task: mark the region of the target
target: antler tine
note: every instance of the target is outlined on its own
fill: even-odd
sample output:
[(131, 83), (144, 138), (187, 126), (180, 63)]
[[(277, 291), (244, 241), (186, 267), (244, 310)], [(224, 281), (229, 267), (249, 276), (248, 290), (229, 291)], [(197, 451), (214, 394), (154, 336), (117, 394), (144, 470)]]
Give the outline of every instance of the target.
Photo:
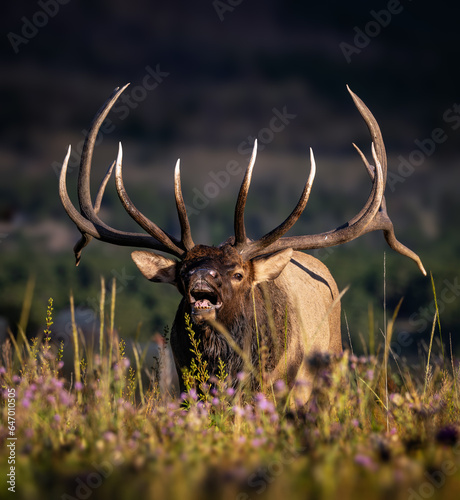
[(297, 221), (305, 208), (307, 204), (311, 191), (316, 172), (316, 164), (312, 148), (310, 148), (310, 173), (300, 198), (295, 208), (283, 223), (257, 241), (248, 244), (243, 252), (243, 256), (248, 259), (250, 255), (259, 252), (267, 247), (284, 235)]
[(164, 240), (165, 244), (150, 235), (139, 233), (120, 231), (113, 228), (104, 223), (98, 216), (102, 196), (114, 165), (112, 165), (103, 180), (97, 194), (95, 206), (92, 205), (90, 190), (90, 179), (91, 163), (96, 139), (100, 128), (108, 113), (120, 95), (129, 84), (121, 88), (116, 88), (109, 98), (99, 110), (94, 118), (84, 143), (80, 165), (78, 181), (78, 193), (81, 215), (76, 209), (68, 196), (66, 185), (66, 179), (67, 167), (70, 154), (70, 145), (60, 173), (59, 193), (65, 210), (82, 234), (82, 238), (77, 243), (74, 248), (77, 266), (80, 260), (82, 249), (89, 243), (92, 237), (117, 245), (149, 248), (170, 253), (179, 257), (185, 252), (175, 244), (178, 241), (166, 235), (169, 241)]
[[(76, 265), (79, 264), (82, 249), (91, 241), (92, 237), (101, 240), (118, 245), (148, 248), (165, 251), (164, 245), (159, 244), (155, 239), (146, 234), (135, 233), (119, 231), (111, 228), (106, 225), (102, 226), (87, 219), (81, 214), (78, 211), (72, 203), (68, 195), (66, 183), (67, 168), (71, 150), (69, 145), (61, 170), (59, 180), (59, 192), (60, 198), (66, 212), (82, 234), (82, 238), (77, 243), (74, 247), (76, 259)], [(104, 189), (104, 180), (99, 189), (99, 192)]]
[(360, 149), (355, 143), (351, 143), (356, 150), (360, 156), (365, 166), (371, 180), (373, 181), (374, 177), (374, 166), (370, 165), (366, 157)]
[(173, 237), (165, 232), (158, 226), (142, 214), (134, 205), (128, 196), (123, 183), (122, 174), (122, 147), (120, 141), (117, 157), (115, 175), (117, 192), (120, 200), (128, 213), (141, 227), (167, 248), (169, 252), (179, 256), (184, 255), (184, 250), (178, 246), (179, 242)]
[(372, 141), (375, 147), (376, 154), (382, 167), (384, 184), (386, 185), (387, 171), (387, 159), (385, 147), (381, 131), (377, 121), (369, 109), (359, 97), (352, 91), (347, 84), (347, 89), (351, 96), (355, 105), (365, 122), (371, 135)]
[(192, 249), (195, 246), (192, 238), (190, 224), (187, 215), (185, 204), (183, 198), (181, 186), (180, 169), (180, 158), (176, 162), (174, 178), (175, 198), (177, 210), (181, 228), (181, 240), (187, 251)]
[(71, 151), (71, 146), (69, 145), (60, 173), (59, 180), (59, 193), (62, 204), (66, 212), (71, 219), (82, 233), (86, 233), (97, 238), (99, 235), (94, 224), (82, 216), (76, 209), (69, 198), (66, 185), (66, 179), (68, 163)]
[(247, 246), (246, 245), (247, 240), (244, 222), (244, 211), (253, 170), (257, 154), (257, 138), (254, 142), (253, 149), (249, 164), (246, 171), (239, 193), (235, 209), (234, 221), (235, 241), (235, 247), (239, 248)]
[[(383, 230), (385, 239), (390, 247), (397, 252), (410, 258), (415, 262), (424, 276), (428, 275), (418, 255), (397, 240), (394, 231), (394, 227), (387, 213), (386, 202), (385, 196), (383, 196), (381, 205), (379, 210), (375, 217), (362, 234), (377, 230)], [(374, 169), (372, 165), (371, 166), (362, 152), (354, 143), (353, 145), (360, 155), (363, 162), (366, 167), (370, 177), (373, 181), (374, 175)], [(375, 159), (375, 152), (373, 149), (374, 161)]]
[[(109, 167), (99, 187), (95, 202), (94, 211), (97, 215), (99, 213), (103, 196), (105, 191), (106, 186), (115, 166), (116, 162), (114, 161)], [(76, 260), (76, 266), (80, 264), (82, 250), (89, 244), (93, 237), (83, 232), (80, 240), (75, 244), (73, 248)]]
[(98, 214), (100, 210), (101, 205), (106, 186), (111, 176), (117, 161), (113, 161), (109, 167), (99, 187), (94, 206), (94, 210), (96, 214)]
[(263, 250), (258, 249), (251, 253), (251, 258), (266, 253), (272, 253), (287, 248), (292, 248), (295, 250), (304, 250), (322, 248), (333, 246), (350, 241), (363, 233), (365, 229), (370, 223), (379, 209), (384, 191), (383, 176), (383, 171), (379, 161), (377, 164), (375, 177), (371, 192), (366, 204), (367, 208), (362, 210), (363, 214), (360, 218), (352, 223), (348, 222), (339, 227), (334, 230), (318, 234), (312, 235), (285, 237), (279, 239)]
[[(363, 234), (377, 230), (382, 230), (384, 234), (385, 239), (390, 247), (397, 252), (412, 259), (417, 265), (424, 276), (428, 275), (418, 255), (400, 242), (397, 239), (394, 232), (394, 227), (392, 222), (388, 215), (386, 205), (385, 197), (384, 196), (379, 210), (375, 217), (363, 232)], [(374, 147), (372, 150), (374, 161), (378, 162)]]
[[(127, 233), (115, 230), (103, 222), (98, 216), (92, 204), (90, 190), (90, 175), (92, 158), (96, 139), (100, 128), (107, 115), (123, 91), (130, 85), (128, 84), (121, 88), (116, 88), (104, 105), (100, 108), (92, 122), (83, 147), (78, 182), (78, 193), (81, 211), (83, 216), (93, 223), (97, 227), (100, 239), (122, 245), (130, 245), (125, 238), (140, 237), (144, 241), (146, 236), (139, 233)], [(167, 252), (180, 257), (184, 251), (176, 245), (177, 241), (165, 233), (153, 223), (144, 216), (138, 212), (138, 220), (134, 217), (136, 221), (160, 243), (146, 245), (133, 244), (132, 246), (145, 246)], [(117, 242), (122, 234), (123, 242)], [(131, 204), (133, 211), (136, 209)], [(141, 224), (140, 219), (144, 225)]]
[(86, 136), (81, 156), (80, 167), (78, 181), (78, 196), (81, 210), (83, 215), (89, 220), (100, 223), (92, 203), (90, 191), (90, 181), (91, 163), (98, 132), (109, 112), (121, 94), (129, 85), (128, 84), (121, 88), (115, 88), (110, 97), (97, 112), (91, 124), (90, 129)]
[(365, 233), (376, 230), (383, 230), (386, 240), (391, 248), (415, 261), (422, 273), (427, 275), (419, 257), (413, 252), (398, 241), (395, 236), (393, 225), (387, 213), (384, 193), (387, 171), (387, 160), (385, 148), (381, 132), (376, 120), (368, 108), (356, 94), (347, 86), (355, 105), (366, 123), (372, 138), (372, 153), (376, 167), (371, 166), (359, 148), (355, 146), (364, 164), (373, 183), (372, 191), (361, 211), (348, 222), (334, 230), (318, 234), (292, 237), (281, 237), (264, 248), (259, 248), (254, 244), (254, 251), (248, 250), (248, 256), (253, 257), (266, 253), (275, 252), (287, 248), (299, 250), (317, 249), (336, 245), (350, 241)]

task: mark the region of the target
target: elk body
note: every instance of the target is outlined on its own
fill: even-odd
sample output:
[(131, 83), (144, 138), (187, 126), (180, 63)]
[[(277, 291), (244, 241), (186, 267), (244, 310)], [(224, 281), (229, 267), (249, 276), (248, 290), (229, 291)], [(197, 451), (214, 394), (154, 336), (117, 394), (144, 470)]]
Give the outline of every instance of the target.
[[(181, 190), (179, 160), (176, 165), (174, 181), (176, 203), (181, 229), (181, 240), (167, 233), (137, 210), (127, 194), (122, 181), (122, 151), (120, 143), (117, 160), (110, 167), (100, 186), (94, 205), (90, 195), (90, 169), (95, 142), (100, 126), (125, 87), (115, 90), (94, 118), (83, 147), (78, 186), (80, 212), (74, 207), (67, 194), (66, 175), (70, 146), (61, 171), (59, 192), (65, 210), (83, 235), (74, 248), (78, 266), (82, 250), (93, 237), (112, 244), (147, 248), (169, 254), (177, 258), (172, 259), (157, 253), (141, 250), (132, 252), (132, 258), (144, 276), (151, 281), (173, 284), (182, 295), (171, 332), (171, 345), (177, 370), (190, 366), (191, 357), (189, 336), (186, 327), (185, 316), (189, 315), (211, 374), (216, 374), (219, 358), (225, 363), (226, 369), (235, 381), (247, 363), (256, 368), (256, 373), (266, 373), (265, 384), (281, 379), (287, 381), (289, 388), (295, 387), (295, 397), (303, 402), (308, 401), (316, 371), (307, 364), (307, 356), (314, 353), (341, 353), (340, 302), (337, 286), (328, 269), (317, 259), (300, 251), (329, 247), (350, 241), (370, 231), (382, 230), (390, 247), (415, 261), (422, 273), (426, 273), (418, 256), (396, 239), (392, 223), (387, 213), (384, 192), (386, 182), (387, 160), (382, 136), (377, 122), (365, 104), (348, 88), (355, 105), (368, 126), (372, 139), (372, 154), (375, 166), (370, 165), (363, 153), (355, 146), (372, 180), (371, 192), (365, 205), (357, 215), (339, 228), (321, 234), (286, 237), (285, 233), (295, 224), (307, 204), (316, 170), (314, 156), (310, 150), (311, 169), (308, 180), (296, 207), (283, 223), (257, 241), (247, 238), (244, 222), (244, 209), (256, 157), (257, 141), (239, 193), (234, 216), (234, 235), (217, 247), (194, 244)], [(118, 195), (125, 209), (146, 233), (123, 232), (106, 225), (98, 216), (104, 189), (114, 168)], [(254, 374), (253, 385), (257, 386), (261, 380)], [(302, 379), (305, 384), (295, 384), (296, 379)]]

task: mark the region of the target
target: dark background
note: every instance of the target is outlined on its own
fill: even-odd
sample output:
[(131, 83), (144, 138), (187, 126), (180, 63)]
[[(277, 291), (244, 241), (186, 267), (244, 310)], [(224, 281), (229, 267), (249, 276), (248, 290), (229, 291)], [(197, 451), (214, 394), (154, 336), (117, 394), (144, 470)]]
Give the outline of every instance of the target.
[[(259, 134), (270, 139), (260, 150), (246, 211), (248, 234), (258, 238), (283, 220), (295, 204), (308, 173), (308, 147), (314, 148), (318, 171), (307, 210), (290, 234), (316, 233), (338, 226), (359, 211), (370, 191), (369, 179), (350, 143), (355, 142), (370, 156), (370, 137), (347, 92), (346, 83), (364, 100), (379, 121), (388, 151), (390, 173), (401, 176), (387, 187), (387, 206), (398, 237), (420, 255), (428, 271), (434, 274), (444, 340), (458, 336), (459, 205), (458, 126), (454, 105), (459, 103), (459, 6), (453, 2), (387, 1), (324, 2), (264, 1), (193, 2), (99, 1), (72, 1), (65, 2), (9, 2), (0, 22), (3, 40), (0, 67), (0, 107), (2, 114), (0, 140), (0, 317), (16, 333), (18, 321), (34, 336), (43, 324), (48, 297), (54, 297), (56, 313), (66, 311), (71, 289), (88, 326), (98, 303), (100, 276), (117, 278), (117, 326), (124, 337), (137, 334), (145, 338), (170, 323), (179, 294), (165, 285), (151, 285), (140, 275), (129, 257), (129, 249), (93, 242), (75, 269), (72, 248), (79, 234), (62, 209), (57, 192), (57, 175), (68, 144), (77, 150), (95, 113), (116, 86), (131, 82), (125, 93), (130, 102), (110, 115), (114, 130), (105, 134), (93, 160), (94, 190), (116, 153), (118, 141), (123, 140), (125, 182), (131, 197), (142, 211), (169, 232), (178, 232), (172, 189), (173, 167), (180, 156), (186, 203), (201, 213), (190, 215), (195, 241), (214, 245), (231, 235), (234, 203), (247, 161), (248, 137)], [(416, 339), (429, 337), (434, 310), (433, 292), (429, 278), (423, 278), (411, 261), (391, 251), (380, 234), (371, 234), (339, 248), (316, 254), (329, 266), (341, 289), (352, 285), (342, 301), (356, 351), (372, 332), (381, 339), (384, 282), (389, 316), (404, 296), (394, 336), (408, 330)], [(119, 204), (113, 184), (109, 183), (101, 216), (110, 224), (121, 229), (134, 228)], [(197, 193), (209, 192), (212, 175), (224, 171), (231, 160), (241, 165), (241, 173), (230, 178), (218, 195), (197, 206)], [(275, 109), (295, 115), (283, 131), (264, 136)], [(143, 89), (149, 70), (159, 69), (163, 78), (154, 90)], [(77, 167), (73, 160), (68, 177), (69, 191), (75, 203)], [(27, 315), (26, 283), (34, 283), (31, 310)], [(436, 128), (444, 130), (443, 143), (429, 142)], [(401, 157), (412, 162), (412, 167), (401, 168)], [(386, 276), (382, 268), (386, 252)], [(372, 309), (375, 321), (367, 320)]]

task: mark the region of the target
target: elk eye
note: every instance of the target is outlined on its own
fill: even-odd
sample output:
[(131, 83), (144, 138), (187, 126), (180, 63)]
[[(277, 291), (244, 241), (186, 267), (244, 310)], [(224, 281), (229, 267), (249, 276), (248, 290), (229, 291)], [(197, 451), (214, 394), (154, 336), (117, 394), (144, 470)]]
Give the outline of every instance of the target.
[(241, 281), (243, 279), (243, 275), (240, 273), (235, 273), (233, 276), (234, 279), (238, 281)]

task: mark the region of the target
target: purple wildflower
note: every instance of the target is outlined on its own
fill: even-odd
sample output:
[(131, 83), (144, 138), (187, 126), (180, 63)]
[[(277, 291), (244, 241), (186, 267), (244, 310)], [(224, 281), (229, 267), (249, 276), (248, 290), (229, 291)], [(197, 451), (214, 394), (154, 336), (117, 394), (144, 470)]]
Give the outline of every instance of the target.
[(52, 379), (52, 384), (53, 382), (54, 387), (58, 389), (63, 388), (64, 384), (64, 381), (59, 379)]
[(261, 446), (266, 442), (266, 438), (256, 438), (252, 440), (251, 443), (253, 447), (257, 448)]
[(265, 398), (258, 400), (258, 406), (260, 410), (265, 411), (269, 413), (271, 413), (273, 412), (275, 408), (273, 403)]
[(108, 442), (113, 442), (116, 440), (116, 436), (113, 432), (109, 431), (107, 431), (103, 434), (103, 438)]
[(284, 392), (286, 389), (286, 385), (284, 381), (285, 380), (280, 379), (275, 382), (274, 387), (277, 392)]
[(376, 471), (377, 467), (375, 463), (369, 456), (361, 454), (359, 454), (355, 456), (355, 463), (362, 466), (363, 467), (372, 471)]
[(77, 381), (75, 384), (75, 390), (80, 391), (83, 389), (83, 384), (81, 382)]
[(73, 399), (66, 391), (62, 390), (59, 394), (61, 404), (62, 404), (65, 406), (71, 406), (73, 403)]
[(231, 397), (232, 396), (235, 394), (235, 389), (233, 387), (229, 387), (226, 391), (227, 395)]
[(34, 398), (33, 392), (29, 390), (26, 390), (24, 394), (24, 398), (26, 399), (33, 400)]

